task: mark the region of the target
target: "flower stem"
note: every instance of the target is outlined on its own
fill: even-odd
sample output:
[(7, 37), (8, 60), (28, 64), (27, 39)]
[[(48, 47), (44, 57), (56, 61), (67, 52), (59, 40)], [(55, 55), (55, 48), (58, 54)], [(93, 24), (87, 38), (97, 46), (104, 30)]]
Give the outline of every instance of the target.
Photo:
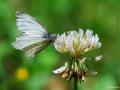
[(74, 90), (78, 90), (78, 81), (75, 77), (74, 80)]

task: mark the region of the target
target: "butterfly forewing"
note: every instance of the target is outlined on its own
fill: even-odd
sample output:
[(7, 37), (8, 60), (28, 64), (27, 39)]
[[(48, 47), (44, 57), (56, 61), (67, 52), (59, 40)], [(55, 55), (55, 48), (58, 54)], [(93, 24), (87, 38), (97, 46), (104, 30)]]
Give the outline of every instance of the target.
[(16, 23), (18, 27), (18, 31), (19, 30), (22, 32), (26, 33), (30, 33), (41, 34), (41, 35), (45, 33), (47, 33), (47, 32), (39, 23), (38, 24), (34, 18), (24, 13), (17, 12), (16, 15)]

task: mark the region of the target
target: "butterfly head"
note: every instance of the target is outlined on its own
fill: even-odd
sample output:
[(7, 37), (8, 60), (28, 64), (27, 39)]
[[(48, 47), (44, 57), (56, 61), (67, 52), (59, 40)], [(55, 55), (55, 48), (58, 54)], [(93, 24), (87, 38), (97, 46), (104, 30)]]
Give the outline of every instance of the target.
[(49, 39), (53, 42), (54, 42), (57, 36), (56, 34), (52, 34), (48, 33), (48, 34), (44, 36), (44, 38), (48, 38)]

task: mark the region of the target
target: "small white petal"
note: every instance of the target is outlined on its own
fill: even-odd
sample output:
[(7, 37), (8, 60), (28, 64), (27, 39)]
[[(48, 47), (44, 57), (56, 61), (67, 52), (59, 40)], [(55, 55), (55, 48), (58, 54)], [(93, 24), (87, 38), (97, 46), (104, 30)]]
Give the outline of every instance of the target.
[(99, 73), (95, 71), (90, 71), (91, 76), (92, 75), (95, 75)]
[(62, 66), (59, 68), (53, 71), (54, 74), (59, 74), (65, 71), (68, 65), (67, 61), (64, 66)]
[(94, 47), (98, 47), (97, 46), (99, 39), (98, 35), (96, 34), (94, 38), (95, 39), (94, 43)]
[(86, 52), (87, 52), (91, 49), (89, 48), (87, 48), (83, 51)]
[(84, 63), (86, 59), (86, 57), (82, 59), (79, 61), (82, 63)]
[(85, 77), (83, 75), (81, 80), (84, 81), (85, 81)]
[(93, 32), (92, 30), (87, 29), (85, 35), (89, 38), (92, 36)]
[(84, 34), (84, 31), (81, 29), (79, 29), (79, 34), (81, 39), (82, 38)]
[(103, 57), (103, 55), (98, 55), (100, 56), (95, 57), (95, 61), (98, 61), (102, 59)]
[(101, 43), (99, 42), (97, 45), (98, 49), (99, 48), (101, 47)]

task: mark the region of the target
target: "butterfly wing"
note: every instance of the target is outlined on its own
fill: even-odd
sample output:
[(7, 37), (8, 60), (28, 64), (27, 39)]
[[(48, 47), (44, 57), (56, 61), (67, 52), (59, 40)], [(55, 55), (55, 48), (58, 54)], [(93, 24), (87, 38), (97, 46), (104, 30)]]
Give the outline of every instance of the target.
[(48, 32), (38, 23), (36, 21), (34, 18), (24, 13), (17, 12), (16, 15), (16, 22), (19, 32), (20, 30), (20, 34), (16, 39), (16, 41), (12, 43), (13, 47), (19, 50), (25, 51), (26, 55), (30, 57), (34, 57), (35, 54), (39, 52), (46, 47), (51, 43), (51, 39), (46, 37), (47, 34), (48, 36)]

